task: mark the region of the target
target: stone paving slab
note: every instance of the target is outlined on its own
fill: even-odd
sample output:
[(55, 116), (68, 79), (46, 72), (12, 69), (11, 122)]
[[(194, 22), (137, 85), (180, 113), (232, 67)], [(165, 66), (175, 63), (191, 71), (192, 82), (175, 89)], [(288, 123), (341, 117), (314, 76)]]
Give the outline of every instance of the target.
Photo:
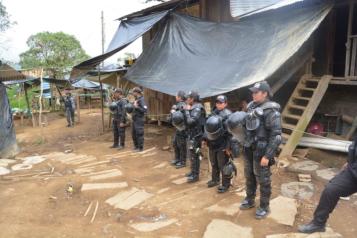
[(139, 204), (152, 197), (154, 195), (149, 193), (148, 193), (144, 190), (140, 190), (134, 187), (127, 191), (120, 192), (114, 196), (106, 200), (106, 204), (107, 203), (115, 207), (115, 208), (119, 208), (125, 210), (129, 210)]
[(177, 222), (177, 220), (175, 219), (168, 219), (170, 220), (154, 222), (137, 223), (130, 225), (130, 226), (136, 230), (140, 231), (141, 232), (149, 232), (157, 230), (168, 226), (172, 224)]
[(288, 171), (300, 173), (312, 173), (319, 169), (320, 168), (320, 164), (314, 161), (310, 160), (305, 160), (301, 161), (291, 164), (287, 167)]
[(296, 200), (291, 198), (280, 196), (278, 196), (270, 201), (270, 204), (271, 212), (268, 216), (280, 224), (286, 225), (293, 226), (295, 221), (295, 217), (297, 213), (297, 204)]
[(171, 182), (177, 185), (181, 185), (182, 184), (187, 183), (187, 177), (182, 177), (184, 178), (180, 178), (173, 181)]
[(343, 238), (343, 236), (341, 234), (334, 232), (331, 228), (327, 227), (326, 230), (326, 232), (319, 232), (311, 234), (293, 233), (279, 234), (269, 235), (265, 237), (267, 238)]
[(253, 238), (252, 228), (250, 227), (244, 227), (231, 222), (226, 220), (217, 219), (213, 219), (207, 227), (204, 233), (203, 238)]
[(211, 206), (205, 209), (208, 210), (210, 212), (221, 212), (226, 214), (227, 215), (232, 216), (238, 213), (239, 211), (239, 209), (240, 203), (233, 203), (235, 204), (231, 204), (228, 206), (221, 206), (217, 204)]
[(108, 189), (123, 188), (128, 187), (128, 186), (127, 182), (121, 182), (119, 183), (91, 183), (83, 184), (81, 188), (81, 191), (96, 190)]
[(0, 175), (5, 175), (10, 173), (11, 171), (9, 169), (2, 167), (0, 167)]

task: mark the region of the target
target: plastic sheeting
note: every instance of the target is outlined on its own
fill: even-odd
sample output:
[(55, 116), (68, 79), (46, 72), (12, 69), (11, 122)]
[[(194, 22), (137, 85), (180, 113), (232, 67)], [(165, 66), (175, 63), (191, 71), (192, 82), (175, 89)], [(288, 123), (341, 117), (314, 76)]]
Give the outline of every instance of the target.
[(6, 91), (6, 87), (1, 83), (0, 84), (0, 158), (4, 158), (12, 156), (16, 154), (18, 149), (17, 146), (13, 120), (10, 106)]
[(146, 32), (152, 28), (155, 24), (168, 14), (169, 11), (162, 11), (164, 12), (155, 13), (150, 15), (132, 18), (130, 19), (121, 21), (121, 22), (105, 54), (100, 55), (83, 62), (79, 64), (74, 67), (71, 73), (71, 79), (74, 79), (94, 68), (103, 61), (121, 50), (141, 36)]
[(230, 7), (231, 15), (234, 17), (241, 17), (246, 16), (257, 13), (270, 10), (275, 9), (299, 2), (305, 0), (230, 0)]
[(142, 54), (137, 61), (128, 71), (125, 78), (139, 85), (174, 96), (178, 90), (197, 90), (202, 97), (209, 97), (244, 87), (265, 79), (272, 75), (281, 65), (294, 55), (319, 25), (331, 9), (331, 6), (323, 4), (289, 9), (289, 11), (277, 10), (270, 14), (260, 14), (245, 18), (238, 22), (224, 23), (218, 23), (203, 21), (199, 19), (174, 13), (170, 15), (170, 19), (164, 25), (149, 46)]

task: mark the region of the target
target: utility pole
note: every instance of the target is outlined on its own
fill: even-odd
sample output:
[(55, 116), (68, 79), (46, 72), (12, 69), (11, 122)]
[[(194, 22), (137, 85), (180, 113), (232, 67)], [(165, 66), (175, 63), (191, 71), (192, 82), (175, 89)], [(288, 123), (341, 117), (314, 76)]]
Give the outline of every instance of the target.
[[(99, 64), (98, 69), (98, 79), (100, 84), (101, 102), (101, 106), (102, 124), (102, 131), (104, 134), (105, 129), (104, 120), (104, 103), (103, 86), (101, 80), (101, 67)], [(104, 13), (105, 12), (101, 11), (101, 23), (102, 33), (101, 31), (102, 39), (102, 54), (104, 54), (105, 35), (104, 24)], [(104, 67), (104, 60), (102, 63), (102, 67)]]

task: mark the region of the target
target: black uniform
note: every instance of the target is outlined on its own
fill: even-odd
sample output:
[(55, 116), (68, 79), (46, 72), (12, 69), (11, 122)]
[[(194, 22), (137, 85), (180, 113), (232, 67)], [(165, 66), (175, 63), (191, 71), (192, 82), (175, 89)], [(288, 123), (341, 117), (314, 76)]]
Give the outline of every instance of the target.
[[(279, 104), (267, 101), (259, 105), (253, 102), (248, 104), (248, 115), (246, 118), (246, 141), (244, 145), (244, 157), (245, 165), (244, 170), (246, 181), (246, 191), (247, 195), (246, 200), (250, 201), (254, 201), (256, 194), (257, 184), (260, 184), (260, 207), (264, 209), (268, 209), (271, 195), (271, 175), (270, 166), (275, 163), (274, 156), (281, 142), (281, 116), (279, 112), (280, 108)], [(264, 167), (260, 165), (261, 159), (264, 156), (269, 159), (269, 166)], [(256, 108), (261, 108), (261, 115), (257, 115), (258, 113), (254, 113), (260, 110)]]
[(228, 188), (230, 185), (231, 176), (224, 176), (223, 171), (224, 166), (227, 164), (230, 158), (228, 153), (225, 151), (230, 148), (230, 144), (232, 137), (228, 132), (226, 126), (224, 126), (227, 119), (232, 112), (226, 108), (222, 110), (214, 109), (211, 116), (215, 115), (221, 117), (224, 129), (224, 133), (220, 137), (215, 140), (209, 140), (205, 135), (204, 138), (209, 148), (209, 155), (212, 168), (212, 182), (220, 183), (220, 172), (222, 175), (222, 186)]
[(125, 145), (125, 126), (121, 127), (120, 126), (121, 123), (125, 125), (126, 125), (127, 121), (125, 106), (126, 105), (128, 101), (124, 98), (122, 98), (115, 102), (116, 103), (116, 107), (114, 111), (113, 112), (113, 121), (112, 123), (114, 139), (113, 147), (117, 147), (120, 143), (120, 146), (124, 147)]
[[(175, 150), (175, 157), (174, 164), (180, 163), (183, 167), (186, 163), (187, 155), (187, 131), (185, 130), (180, 130), (176, 129), (173, 140), (173, 146)], [(173, 110), (178, 111), (183, 111), (185, 106), (185, 102), (179, 102), (173, 106)], [(171, 124), (171, 113), (168, 119)]]
[(349, 163), (347, 167), (332, 179), (326, 186), (324, 190), (321, 195), (319, 203), (314, 213), (313, 223), (320, 226), (325, 226), (330, 213), (333, 211), (338, 202), (341, 197), (346, 197), (351, 195), (357, 192), (357, 159), (355, 162)]
[(191, 162), (191, 173), (188, 179), (191, 180), (198, 180), (199, 176), (200, 166), (201, 145), (203, 133), (205, 118), (205, 109), (201, 103), (195, 103), (190, 110), (185, 110), (185, 120), (188, 128), (189, 146)]
[(137, 105), (137, 107), (134, 107), (134, 110), (132, 114), (133, 125), (132, 126), (132, 136), (135, 149), (143, 150), (144, 144), (144, 129), (145, 115), (147, 111), (147, 107), (143, 96), (141, 96), (136, 99)]

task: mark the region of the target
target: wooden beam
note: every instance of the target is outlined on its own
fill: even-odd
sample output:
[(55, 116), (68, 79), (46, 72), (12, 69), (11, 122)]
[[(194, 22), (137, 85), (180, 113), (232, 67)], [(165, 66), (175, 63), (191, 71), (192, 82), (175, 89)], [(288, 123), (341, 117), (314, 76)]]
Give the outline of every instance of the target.
[(348, 77), (346, 76), (350, 75), (350, 55), (351, 43), (352, 25), (353, 16), (354, 8), (354, 3), (352, 2), (350, 2), (349, 6), (349, 10), (348, 27), (347, 35), (346, 52), (345, 70), (345, 76)]

